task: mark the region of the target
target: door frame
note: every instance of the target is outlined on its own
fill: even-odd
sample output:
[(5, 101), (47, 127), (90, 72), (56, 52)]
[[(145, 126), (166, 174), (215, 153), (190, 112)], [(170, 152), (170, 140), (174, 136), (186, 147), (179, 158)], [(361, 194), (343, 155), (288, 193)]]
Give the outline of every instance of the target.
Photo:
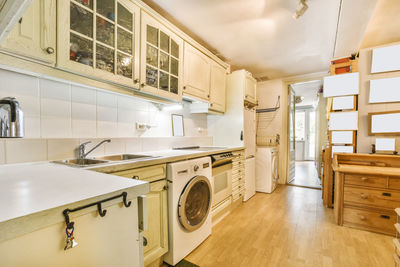
[(283, 182), (287, 184), (289, 179), (289, 172), (288, 172), (290, 160), (290, 148), (289, 144), (290, 140), (290, 117), (289, 119), (290, 111), (290, 85), (296, 83), (311, 81), (316, 80), (323, 80), (324, 77), (329, 76), (329, 72), (327, 71), (325, 72), (313, 73), (305, 75), (295, 76), (290, 77), (283, 79), (283, 91), (286, 97), (282, 99), (282, 106), (287, 107), (283, 110), (282, 119), (282, 134), (281, 139), (283, 144), (281, 145), (282, 151), (286, 153), (286, 155), (281, 155), (282, 159), (280, 159), (282, 166), (281, 170), (281, 174), (284, 180)]

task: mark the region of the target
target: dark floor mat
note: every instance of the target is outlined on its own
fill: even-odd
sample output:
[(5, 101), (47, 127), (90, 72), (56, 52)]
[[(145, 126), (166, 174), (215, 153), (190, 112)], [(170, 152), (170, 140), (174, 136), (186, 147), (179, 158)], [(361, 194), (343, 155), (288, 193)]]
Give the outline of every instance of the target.
[[(201, 267), (197, 265), (185, 260), (184, 258), (183, 260), (182, 260), (173, 267)], [(168, 264), (166, 265), (172, 267), (172, 265), (168, 265)]]

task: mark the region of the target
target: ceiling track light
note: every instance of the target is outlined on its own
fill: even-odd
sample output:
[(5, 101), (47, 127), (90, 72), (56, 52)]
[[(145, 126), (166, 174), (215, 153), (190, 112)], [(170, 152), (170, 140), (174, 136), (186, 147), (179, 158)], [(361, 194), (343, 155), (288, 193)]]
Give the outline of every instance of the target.
[(303, 15), (308, 8), (308, 5), (306, 3), (307, 0), (300, 0), (300, 1), (293, 16), (294, 19), (297, 19)]

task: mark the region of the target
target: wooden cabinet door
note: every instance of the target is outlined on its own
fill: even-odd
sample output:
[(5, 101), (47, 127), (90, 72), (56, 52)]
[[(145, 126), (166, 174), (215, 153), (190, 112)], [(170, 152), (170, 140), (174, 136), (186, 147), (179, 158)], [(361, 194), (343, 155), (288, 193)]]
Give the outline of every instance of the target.
[(210, 94), (210, 107), (213, 111), (214, 110), (222, 112), (225, 112), (226, 86), (226, 71), (223, 67), (218, 64), (214, 62), (213, 62), (211, 66), (211, 71)]
[(246, 76), (245, 83), (245, 100), (250, 101), (248, 102), (256, 103), (256, 80), (253, 78), (249, 76)]
[(63, 0), (58, 2), (57, 9), (57, 67), (82, 75), (96, 79), (124, 85), (131, 87), (138, 86), (139, 78), (139, 32), (138, 28), (140, 23), (140, 8), (129, 0), (103, 1), (82, 1)]
[(168, 217), (167, 194), (167, 188), (166, 190), (167, 183), (166, 179), (161, 181), (151, 183), (150, 193), (146, 194), (147, 200), (147, 213), (148, 229), (143, 232), (144, 242), (144, 262), (146, 266), (151, 263), (163, 255), (168, 251)]
[(184, 56), (184, 93), (193, 96), (198, 97), (205, 100), (209, 100), (210, 96), (210, 82), (211, 64), (211, 60), (205, 55), (187, 43), (185, 43)]
[(55, 62), (56, 34), (56, 0), (34, 0), (26, 11), (23, 16), (1, 45), (2, 50), (44, 63), (52, 66)]
[(183, 40), (147, 13), (142, 10), (141, 17), (141, 57), (140, 90), (160, 97), (178, 100), (182, 100), (182, 78), (183, 70), (182, 66), (183, 58)]

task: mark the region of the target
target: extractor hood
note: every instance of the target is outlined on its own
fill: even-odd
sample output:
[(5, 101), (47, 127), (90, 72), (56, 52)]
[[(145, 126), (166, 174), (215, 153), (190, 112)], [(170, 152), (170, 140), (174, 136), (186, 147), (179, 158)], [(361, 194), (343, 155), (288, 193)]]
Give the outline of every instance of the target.
[(33, 0), (0, 0), (0, 43), (2, 42), (15, 25), (20, 19)]

